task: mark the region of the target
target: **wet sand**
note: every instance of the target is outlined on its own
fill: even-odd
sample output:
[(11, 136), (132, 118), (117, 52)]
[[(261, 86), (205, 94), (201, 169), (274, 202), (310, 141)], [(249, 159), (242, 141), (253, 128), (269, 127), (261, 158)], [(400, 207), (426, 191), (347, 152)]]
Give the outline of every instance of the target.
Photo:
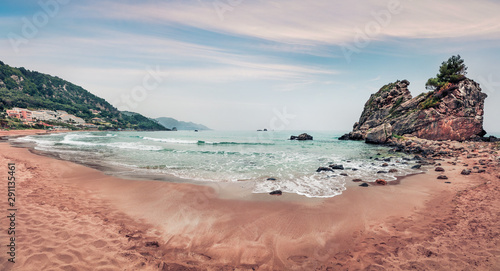
[[(498, 162), (487, 164), (486, 172), (460, 175), (464, 162), (473, 165), (483, 155), (495, 160), (494, 155), (483, 154), (474, 158), (460, 157), (455, 166), (442, 161), (448, 180), (438, 180), (433, 166), (427, 166), (429, 172), (404, 178), (399, 185), (352, 187), (339, 196), (326, 199), (310, 199), (295, 195), (272, 196), (265, 194), (250, 194), (251, 189), (244, 184), (212, 184), (208, 186), (158, 181), (120, 179), (81, 165), (34, 154), (24, 148), (15, 148), (6, 143), (0, 143), (0, 164), (5, 168), (0, 173), (0, 178), (7, 181), (7, 163), (16, 163), (16, 263), (9, 263), (7, 252), (0, 252), (1, 270), (498, 270), (500, 266), (500, 192), (500, 184)], [(8, 242), (8, 221), (5, 217), (1, 221), (0, 242), (6, 251)], [(7, 216), (7, 195), (3, 200), (3, 217)]]

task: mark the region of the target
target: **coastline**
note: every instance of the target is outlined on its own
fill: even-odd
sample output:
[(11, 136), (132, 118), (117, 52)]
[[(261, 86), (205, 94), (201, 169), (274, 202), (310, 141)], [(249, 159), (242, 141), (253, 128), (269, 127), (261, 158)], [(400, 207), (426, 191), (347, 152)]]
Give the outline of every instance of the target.
[[(278, 197), (262, 194), (254, 194), (248, 198), (234, 199), (246, 187), (228, 187), (210, 187), (191, 184), (120, 179), (81, 165), (34, 154), (23, 148), (15, 148), (6, 143), (0, 143), (2, 164), (15, 162), (17, 167), (19, 207), (18, 215), (20, 240), (17, 244), (19, 261), (12, 265), (7, 265), (5, 270), (26, 270), (34, 266), (42, 270), (73, 267), (79, 270), (95, 270), (99, 268), (114, 270), (195, 270), (253, 270), (309, 270), (394, 269), (438, 270), (463, 269), (464, 264), (473, 269), (491, 270), (500, 267), (498, 239), (499, 232), (498, 219), (499, 200), (493, 195), (499, 191), (498, 164), (488, 165), (488, 172), (464, 176), (459, 173), (464, 166), (447, 164), (451, 159), (441, 161), (451, 184), (436, 179), (438, 173), (430, 170), (426, 173), (405, 177), (400, 185), (352, 187), (339, 196), (326, 199), (312, 199), (288, 194)], [(462, 157), (461, 162), (471, 164), (479, 159)], [(7, 240), (6, 231), (1, 231), (0, 240)], [(6, 256), (2, 252), (0, 259), (5, 264)], [(6, 220), (2, 220), (2, 229), (6, 229)], [(7, 179), (6, 170), (2, 174), (2, 179)], [(476, 226), (476, 231), (470, 228), (471, 222)], [(481, 201), (474, 200), (481, 194)], [(468, 209), (478, 207), (472, 213)]]

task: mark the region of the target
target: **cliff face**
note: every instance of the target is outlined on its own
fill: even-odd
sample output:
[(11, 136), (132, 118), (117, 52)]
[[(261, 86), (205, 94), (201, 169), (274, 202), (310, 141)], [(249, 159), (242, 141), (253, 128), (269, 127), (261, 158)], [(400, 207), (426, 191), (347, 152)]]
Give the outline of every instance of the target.
[(426, 139), (437, 140), (468, 140), (485, 134), (483, 127), (483, 117), (484, 99), (488, 96), (481, 91), (480, 85), (469, 79), (465, 79), (456, 84), (449, 84), (439, 90), (421, 94), (413, 99), (408, 89), (409, 82), (405, 80), (389, 84), (383, 87), (376, 93), (372, 95), (365, 105), (359, 122), (355, 123), (352, 132), (342, 138), (346, 139), (365, 140), (372, 143), (384, 143), (393, 135), (403, 135), (408, 134)]

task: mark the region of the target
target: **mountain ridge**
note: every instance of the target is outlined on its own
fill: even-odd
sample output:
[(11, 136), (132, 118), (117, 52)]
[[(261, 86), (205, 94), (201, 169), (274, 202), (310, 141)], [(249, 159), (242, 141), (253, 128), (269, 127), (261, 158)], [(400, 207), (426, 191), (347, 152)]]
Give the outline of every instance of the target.
[(204, 125), (191, 122), (180, 121), (170, 117), (159, 117), (154, 119), (161, 125), (168, 129), (173, 129), (174, 127), (178, 130), (212, 130)]

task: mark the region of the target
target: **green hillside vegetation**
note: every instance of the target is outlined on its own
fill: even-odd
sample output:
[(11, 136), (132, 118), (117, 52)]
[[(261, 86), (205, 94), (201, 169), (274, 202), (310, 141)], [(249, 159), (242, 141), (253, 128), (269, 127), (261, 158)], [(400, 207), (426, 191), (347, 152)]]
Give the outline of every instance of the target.
[[(108, 124), (104, 126), (107, 129), (117, 129), (160, 130), (167, 130), (155, 121), (139, 114), (133, 115), (127, 115), (123, 114), (105, 100), (94, 95), (81, 87), (64, 80), (63, 79), (23, 68), (14, 68), (7, 65), (0, 61), (0, 110), (2, 111), (16, 107), (27, 108), (31, 110), (45, 109), (52, 110), (62, 110), (81, 118), (90, 123), (92, 118), (98, 117)], [(90, 109), (101, 111), (97, 116), (93, 114)]]

